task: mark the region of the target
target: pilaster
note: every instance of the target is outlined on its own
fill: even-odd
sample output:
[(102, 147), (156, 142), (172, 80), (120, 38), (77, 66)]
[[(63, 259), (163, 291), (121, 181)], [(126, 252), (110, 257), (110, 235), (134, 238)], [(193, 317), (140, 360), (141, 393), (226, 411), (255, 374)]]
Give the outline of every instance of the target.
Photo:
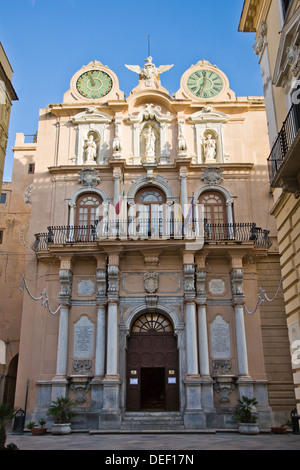
[(103, 408), (99, 416), (99, 429), (119, 429), (121, 421), (120, 398), (121, 383), (119, 373), (119, 323), (118, 319), (119, 311), (119, 254), (110, 254), (107, 270), (108, 281), (107, 300), (107, 331), (106, 354), (106, 372), (103, 381)]
[(244, 306), (245, 298), (243, 288), (243, 277), (244, 273), (243, 268), (243, 259), (244, 253), (236, 253), (230, 255), (231, 263), (231, 278), (232, 300), (232, 304), (234, 309), (235, 319), (236, 340), (238, 371), (238, 379), (236, 383), (238, 387), (240, 397), (244, 395), (249, 396), (253, 396), (253, 383), (251, 377), (249, 376), (248, 363), (248, 358), (246, 336), (244, 317)]
[(197, 333), (196, 303), (195, 274), (194, 253), (190, 252), (183, 252), (183, 265), (185, 308), (186, 340), (186, 378), (184, 382), (186, 394), (186, 407), (184, 416), (184, 420), (186, 429), (193, 429), (201, 427), (205, 427), (205, 417), (202, 409), (201, 394), (201, 382), (199, 372)]
[(196, 256), (196, 263), (197, 267), (196, 274), (196, 298), (197, 308), (198, 330), (199, 363), (202, 386), (202, 406), (205, 411), (214, 411), (213, 385), (213, 381), (210, 375), (209, 358), (208, 333), (207, 328), (207, 309), (206, 286), (206, 261), (207, 253), (203, 249), (203, 254)]
[(68, 345), (69, 321), (69, 310), (71, 306), (72, 281), (73, 277), (72, 272), (72, 257), (62, 257), (61, 259), (59, 272), (60, 286), (59, 301), (61, 306), (60, 313), (58, 337), (57, 354), (56, 376), (52, 380), (52, 400), (54, 400), (60, 396), (66, 396), (68, 383), (67, 376)]

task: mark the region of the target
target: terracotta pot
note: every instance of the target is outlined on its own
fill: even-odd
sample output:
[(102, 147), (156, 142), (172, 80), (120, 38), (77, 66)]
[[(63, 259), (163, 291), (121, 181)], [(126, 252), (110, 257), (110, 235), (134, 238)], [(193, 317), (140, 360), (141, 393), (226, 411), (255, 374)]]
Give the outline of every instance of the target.
[(283, 434), (287, 432), (287, 428), (286, 426), (283, 426), (279, 427), (271, 427), (271, 431), (276, 434)]
[(47, 432), (47, 428), (32, 428), (31, 431), (32, 434), (35, 435), (42, 435), (46, 433)]

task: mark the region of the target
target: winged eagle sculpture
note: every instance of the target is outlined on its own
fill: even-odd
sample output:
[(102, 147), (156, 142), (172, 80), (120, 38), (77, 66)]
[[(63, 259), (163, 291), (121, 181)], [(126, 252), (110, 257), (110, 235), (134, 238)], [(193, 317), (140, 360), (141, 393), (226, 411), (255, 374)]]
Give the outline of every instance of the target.
[(145, 60), (145, 64), (143, 68), (137, 65), (125, 65), (128, 69), (138, 74), (148, 81), (152, 81), (153, 79), (157, 79), (159, 75), (167, 71), (174, 66), (172, 65), (162, 65), (158, 67), (154, 66), (156, 65), (152, 63), (152, 57), (150, 56)]

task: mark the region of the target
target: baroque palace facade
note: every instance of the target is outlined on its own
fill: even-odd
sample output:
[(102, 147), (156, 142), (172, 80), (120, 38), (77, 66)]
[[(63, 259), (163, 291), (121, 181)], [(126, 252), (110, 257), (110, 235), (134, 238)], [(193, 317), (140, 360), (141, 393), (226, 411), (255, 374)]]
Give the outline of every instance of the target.
[[(28, 242), (26, 261), (7, 265), (1, 277), (2, 287), (9, 274), (16, 287), (20, 279), (22, 291), (14, 295), (7, 285), (8, 299), (3, 303), (23, 303), (15, 404), (23, 407), (27, 396), (27, 414), (34, 419), (45, 414), (52, 400), (61, 395), (72, 397), (78, 404), (73, 427), (95, 429), (144, 429), (170, 426), (174, 429), (237, 429), (233, 416), (238, 398), (244, 395), (257, 398), (260, 429), (285, 422), (295, 404), (287, 330), (280, 284), (281, 280), (275, 222), (269, 215), (272, 197), (269, 191), (266, 155), (269, 149), (264, 101), (261, 97), (236, 97), (225, 74), (207, 61), (201, 60), (182, 75), (179, 89), (173, 96), (162, 86), (160, 76), (172, 66), (156, 66), (148, 56), (143, 67), (126, 66), (138, 75), (138, 84), (125, 99), (117, 77), (110, 68), (95, 60), (75, 73), (61, 104), (53, 104), (40, 111), (37, 141), (27, 145), (21, 133), (16, 138), (14, 176), (26, 173), (19, 185), (19, 206), (26, 204), (27, 217), (22, 222)], [(27, 165), (34, 165), (34, 174), (28, 177)], [(11, 349), (2, 336), (7, 348), (7, 363)], [(23, 183), (22, 201), (20, 187)]]

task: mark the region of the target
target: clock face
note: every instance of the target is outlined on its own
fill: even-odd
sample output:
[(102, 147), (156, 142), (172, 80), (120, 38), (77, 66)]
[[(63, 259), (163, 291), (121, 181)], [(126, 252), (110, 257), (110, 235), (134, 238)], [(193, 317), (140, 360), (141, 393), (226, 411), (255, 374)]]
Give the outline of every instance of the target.
[(103, 97), (107, 95), (111, 91), (113, 84), (112, 78), (106, 72), (99, 70), (91, 70), (82, 74), (78, 79), (76, 83), (76, 87), (78, 92), (84, 97), (90, 99), (98, 99)]
[(213, 98), (219, 94), (222, 90), (224, 85), (222, 79), (220, 75), (214, 71), (207, 69), (200, 69), (195, 71), (188, 77), (187, 81), (187, 85), (188, 89), (193, 95), (197, 97), (206, 99)]

